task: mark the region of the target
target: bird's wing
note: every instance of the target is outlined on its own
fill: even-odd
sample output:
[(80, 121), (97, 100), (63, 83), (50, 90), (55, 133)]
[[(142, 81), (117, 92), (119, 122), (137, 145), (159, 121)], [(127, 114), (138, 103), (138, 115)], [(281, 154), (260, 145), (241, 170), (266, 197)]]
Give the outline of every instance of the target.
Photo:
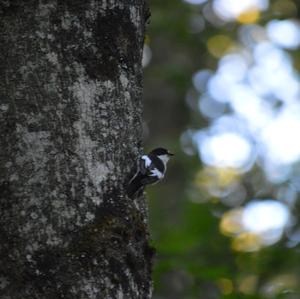
[[(155, 177), (159, 179), (162, 179), (164, 176), (164, 171), (163, 173), (164, 166), (161, 160), (160, 160), (155, 157), (147, 156), (148, 155), (143, 155), (140, 160), (139, 170), (142, 175), (149, 177)], [(155, 163), (152, 162), (155, 161)]]
[(149, 173), (149, 168), (151, 164), (151, 161), (149, 157), (145, 155), (144, 155), (140, 158), (139, 165), (139, 170), (141, 174), (145, 175)]
[(152, 168), (151, 170), (150, 168), (150, 172), (149, 176), (156, 177), (159, 179), (162, 179), (164, 176), (165, 175), (156, 168)]

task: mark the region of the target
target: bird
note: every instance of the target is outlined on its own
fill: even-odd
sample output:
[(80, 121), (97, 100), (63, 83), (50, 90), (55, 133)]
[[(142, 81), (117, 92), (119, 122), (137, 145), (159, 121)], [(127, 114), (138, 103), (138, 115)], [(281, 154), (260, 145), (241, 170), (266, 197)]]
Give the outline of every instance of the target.
[(141, 189), (146, 185), (155, 184), (163, 179), (167, 168), (167, 163), (172, 155), (173, 156), (175, 155), (169, 151), (164, 148), (160, 147), (152, 150), (146, 155), (141, 156), (138, 162), (138, 168), (136, 173), (131, 179), (128, 184), (127, 189), (127, 194), (130, 199)]

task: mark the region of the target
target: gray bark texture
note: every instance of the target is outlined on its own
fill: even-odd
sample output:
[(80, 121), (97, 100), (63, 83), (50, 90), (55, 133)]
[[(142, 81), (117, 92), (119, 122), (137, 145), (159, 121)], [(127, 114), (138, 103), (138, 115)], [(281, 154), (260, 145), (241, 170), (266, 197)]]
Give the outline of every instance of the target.
[(145, 24), (148, 14), (144, 0), (6, 0), (0, 0), (0, 220), (0, 299), (115, 298), (151, 298), (151, 267), (153, 251), (149, 243), (145, 200), (142, 196), (133, 201), (126, 197), (124, 190), (141, 149), (142, 127), (142, 70), (141, 63)]

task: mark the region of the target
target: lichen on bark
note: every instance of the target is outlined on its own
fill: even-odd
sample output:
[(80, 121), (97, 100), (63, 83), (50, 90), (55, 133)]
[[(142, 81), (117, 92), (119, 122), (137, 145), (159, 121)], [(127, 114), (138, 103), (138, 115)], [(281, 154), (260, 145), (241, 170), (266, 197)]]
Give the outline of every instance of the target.
[(149, 246), (145, 201), (142, 197), (133, 202), (124, 195), (124, 188), (133, 170), (134, 161), (141, 152), (142, 124), (142, 79), (141, 60), (147, 9), (144, 1), (130, 0), (125, 1), (109, 0), (104, 1), (88, 0), (17, 1), (2, 1), (0, 5), (0, 139), (0, 290), (1, 298), (14, 299), (23, 298), (151, 298), (151, 264), (154, 250)]

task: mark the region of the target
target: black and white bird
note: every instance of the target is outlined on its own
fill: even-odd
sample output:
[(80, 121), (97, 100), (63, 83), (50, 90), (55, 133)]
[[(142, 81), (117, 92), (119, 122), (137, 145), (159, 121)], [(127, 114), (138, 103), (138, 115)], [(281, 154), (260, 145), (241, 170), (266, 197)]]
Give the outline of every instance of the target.
[(140, 159), (138, 165), (138, 169), (136, 173), (130, 181), (127, 188), (127, 195), (131, 198), (143, 187), (150, 184), (154, 184), (162, 180), (165, 174), (167, 167), (167, 163), (170, 158), (173, 154), (166, 149), (162, 148), (157, 148), (153, 150), (147, 155), (143, 155)]

